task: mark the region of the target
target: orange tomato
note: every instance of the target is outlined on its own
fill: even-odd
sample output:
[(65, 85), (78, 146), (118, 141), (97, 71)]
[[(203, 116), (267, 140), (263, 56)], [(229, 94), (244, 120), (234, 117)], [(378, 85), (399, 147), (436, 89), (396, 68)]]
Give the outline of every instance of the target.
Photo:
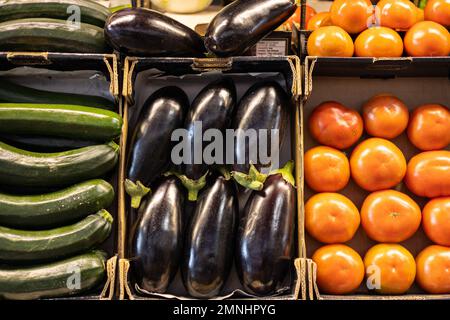
[(332, 24), (330, 14), (329, 12), (320, 12), (313, 16), (309, 21), (307, 25), (307, 30), (315, 30), (321, 27), (327, 26), (331, 26)]
[(360, 221), (359, 211), (352, 201), (340, 194), (336, 193), (319, 193), (310, 198), (305, 205), (305, 225), (306, 229), (311, 236), (317, 240), (324, 243), (342, 243), (351, 240), (359, 227)]
[(450, 27), (450, 0), (428, 0), (424, 11), (425, 19), (436, 22), (446, 27)]
[(321, 27), (316, 30), (312, 32), (308, 39), (307, 45), (307, 49), (308, 55), (313, 56), (323, 56), (346, 57), (352, 57), (354, 52), (354, 46), (353, 41), (349, 35), (342, 28), (333, 26), (324, 26), (326, 27)]
[(417, 17), (416, 22), (420, 22), (425, 20), (424, 15), (424, 10), (420, 8), (417, 8)]
[(382, 0), (377, 3), (375, 11), (376, 19), (379, 25), (397, 30), (406, 30), (408, 29), (417, 22), (417, 13), (418, 15), (417, 7), (411, 1), (407, 0)]
[(348, 246), (337, 244), (320, 247), (314, 254), (312, 259), (317, 265), (317, 284), (320, 290), (328, 294), (337, 294), (337, 295), (350, 293), (356, 290), (360, 285), (364, 277), (364, 264), (359, 254)]
[(417, 148), (426, 151), (442, 149), (450, 144), (450, 112), (448, 108), (442, 105), (436, 104), (428, 104), (416, 108), (412, 114), (410, 122), (407, 131), (409, 139)]
[(430, 151), (421, 153), (411, 158), (408, 164), (405, 178), (405, 182), (410, 191), (419, 196), (432, 198), (437, 197), (450, 196), (450, 151), (441, 150), (443, 151)]
[(404, 38), (404, 44), (407, 54), (414, 57), (427, 56), (448, 56), (450, 53), (450, 34), (448, 30), (440, 24), (430, 21), (423, 21), (417, 23), (409, 29)]
[(373, 7), (371, 1), (367, 0), (336, 0), (331, 4), (330, 14), (333, 25), (338, 26), (342, 28), (349, 33), (354, 34), (361, 32), (366, 29), (373, 24)]
[(363, 122), (361, 117), (358, 112), (347, 107), (337, 102), (329, 101), (321, 104), (315, 108), (309, 119), (309, 126), (311, 134), (319, 143), (339, 149), (344, 149), (348, 148), (357, 142), (363, 133)]
[(354, 44), (355, 48), (355, 55), (359, 57), (400, 57), (403, 53), (403, 43), (402, 39), (398, 33), (390, 28), (382, 27), (371, 27), (360, 34), (356, 39)]
[(406, 160), (401, 150), (394, 144), (387, 140), (379, 138), (370, 138), (359, 144), (354, 150), (350, 158), (351, 175), (357, 184), (362, 188), (369, 191), (377, 191), (392, 188), (402, 181), (406, 171)]
[(400, 135), (407, 127), (409, 119), (409, 111), (405, 104), (395, 96), (387, 94), (383, 94), (372, 97), (368, 102), (366, 102), (363, 107), (363, 118), (366, 132), (373, 136), (388, 139), (392, 139)]
[(321, 146), (310, 149), (305, 153), (304, 162), (304, 167), (305, 179), (310, 188), (318, 192), (334, 192), (343, 189), (347, 184), (350, 178), (350, 169), (349, 162), (345, 154), (340, 151), (330, 147), (322, 146)]
[(372, 193), (364, 200), (361, 210), (361, 223), (367, 235), (372, 239), (379, 242), (397, 243), (405, 240), (409, 238), (417, 231), (420, 226), (422, 216), (420, 208), (415, 201), (405, 194), (394, 190), (385, 190)]
[(423, 210), (423, 223), (422, 221), (423, 228), (426, 234), (430, 240), (437, 244), (450, 247), (450, 197), (434, 198), (426, 204)]
[(427, 292), (433, 294), (450, 294), (450, 248), (436, 245), (433, 245), (426, 248), (416, 257), (417, 273), (417, 282), (422, 289)]
[[(295, 12), (295, 13), (283, 24), (289, 28), (291, 28), (294, 23), (298, 25), (300, 25), (301, 21), (301, 7), (299, 6)], [(306, 27), (310, 19), (316, 15), (316, 11), (311, 7), (307, 5), (306, 4), (305, 25)]]
[(403, 294), (410, 288), (414, 281), (416, 272), (416, 266), (414, 258), (409, 251), (402, 246), (397, 244), (378, 244), (368, 250), (364, 258), (364, 263), (366, 271), (367, 281), (368, 288), (382, 294)]

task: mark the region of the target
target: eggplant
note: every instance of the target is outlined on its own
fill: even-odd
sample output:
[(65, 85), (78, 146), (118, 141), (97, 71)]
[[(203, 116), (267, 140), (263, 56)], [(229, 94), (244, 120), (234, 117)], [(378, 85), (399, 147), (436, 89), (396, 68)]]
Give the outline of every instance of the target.
[(131, 262), (132, 271), (134, 278), (142, 289), (155, 293), (164, 293), (176, 274), (179, 264), (179, 260), (182, 254), (183, 237), (182, 236), (183, 226), (182, 221), (183, 217), (184, 199), (182, 187), (176, 177), (172, 176), (163, 179), (151, 197), (141, 206), (138, 219), (133, 229), (132, 235), (131, 252), (132, 257)]
[(203, 42), (200, 36), (193, 30), (171, 18), (163, 14), (153, 10), (142, 8), (130, 8), (118, 11), (110, 16), (107, 21), (105, 27), (105, 39), (114, 49), (126, 55), (170, 57), (181, 56), (197, 57), (204, 56), (205, 50)]
[[(248, 132), (253, 129), (256, 130), (256, 136), (252, 139), (235, 139), (234, 150), (233, 177), (240, 185), (253, 190), (261, 190), (266, 176), (257, 171), (264, 167), (271, 167), (273, 162), (263, 164), (259, 156), (258, 159), (253, 158), (252, 153), (249, 149), (258, 147), (259, 152), (263, 145), (268, 151), (267, 156), (270, 158), (278, 155), (268, 154), (271, 147), (273, 135), (271, 130), (278, 130), (279, 145), (276, 151), (280, 151), (286, 134), (290, 104), (289, 98), (283, 88), (275, 81), (255, 83), (246, 93), (239, 103), (234, 119), (233, 126), (236, 132)], [(267, 130), (267, 141), (261, 140), (260, 133), (266, 133), (260, 130)]]
[(172, 145), (171, 136), (173, 131), (183, 125), (184, 116), (189, 107), (189, 100), (186, 94), (179, 87), (165, 87), (157, 91), (149, 97), (140, 113), (138, 123), (136, 127), (132, 138), (130, 154), (130, 158), (128, 162), (128, 178), (125, 183), (126, 191), (132, 198), (132, 208), (138, 208), (141, 200), (150, 190), (147, 186), (160, 176), (170, 165), (170, 158)]
[(253, 191), (244, 209), (239, 228), (237, 237), (236, 266), (238, 275), (245, 290), (249, 293), (262, 296), (272, 294), (283, 282), (290, 269), (293, 254), (296, 204), (294, 181), (292, 174), (293, 162), (289, 162), (286, 166), (268, 177), (261, 191)]
[(292, 0), (237, 0), (220, 11), (208, 26), (205, 37), (205, 45), (208, 51), (220, 57), (238, 56), (244, 53), (259, 41), (285, 22), (291, 16), (295, 13), (297, 6)]
[(235, 187), (233, 181), (223, 176), (218, 176), (212, 185), (201, 193), (196, 205), (193, 218), (186, 234), (185, 245), (182, 265), (181, 269), (184, 286), (190, 295), (197, 298), (210, 298), (218, 295), (225, 284), (231, 269), (234, 251), (234, 243), (238, 210), (238, 202)]
[[(223, 132), (230, 125), (236, 102), (236, 89), (233, 80), (227, 77), (223, 77), (205, 87), (195, 98), (187, 115), (185, 123), (185, 128), (188, 132), (185, 143), (189, 147), (191, 151), (187, 162), (182, 164), (181, 171), (184, 175), (181, 179), (186, 188), (189, 190), (189, 201), (196, 201), (197, 197), (198, 191), (204, 187), (206, 182), (206, 175), (208, 172), (208, 166), (203, 160), (203, 152), (205, 145), (201, 145), (201, 151), (202, 161), (196, 161), (195, 157), (196, 147), (196, 140), (203, 141), (203, 134), (210, 129), (217, 129)], [(201, 125), (201, 133), (199, 130), (199, 122)], [(200, 132), (202, 137), (197, 137)]]

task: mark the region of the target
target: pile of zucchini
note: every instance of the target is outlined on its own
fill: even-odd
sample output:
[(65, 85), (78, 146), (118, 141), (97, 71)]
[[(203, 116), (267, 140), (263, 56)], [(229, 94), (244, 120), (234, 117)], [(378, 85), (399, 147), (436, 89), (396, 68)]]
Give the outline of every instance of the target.
[[(100, 98), (87, 96), (58, 94), (22, 87), (4, 80), (0, 80), (8, 88), (17, 89), (12, 96), (0, 90), (0, 138), (0, 171), (0, 298), (13, 299), (31, 299), (74, 295), (97, 286), (105, 278), (106, 253), (94, 249), (108, 238), (112, 229), (113, 217), (105, 209), (112, 205), (114, 198), (114, 188), (103, 177), (115, 167), (118, 160), (119, 147), (114, 141), (121, 134), (122, 118), (116, 113), (109, 110), (112, 103), (104, 103)], [(93, 107), (97, 101), (100, 108)], [(87, 105), (72, 105), (82, 102)]]
[(40, 51), (63, 52), (92, 53), (104, 53), (107, 49), (104, 38), (103, 28), (110, 13), (109, 9), (91, 0), (0, 0), (0, 51)]

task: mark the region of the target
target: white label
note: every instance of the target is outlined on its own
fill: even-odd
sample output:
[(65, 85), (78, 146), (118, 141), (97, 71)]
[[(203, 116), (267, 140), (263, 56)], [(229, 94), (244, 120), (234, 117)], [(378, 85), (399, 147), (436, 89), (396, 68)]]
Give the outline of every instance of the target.
[(287, 49), (286, 40), (262, 40), (256, 44), (256, 56), (284, 56), (288, 54)]

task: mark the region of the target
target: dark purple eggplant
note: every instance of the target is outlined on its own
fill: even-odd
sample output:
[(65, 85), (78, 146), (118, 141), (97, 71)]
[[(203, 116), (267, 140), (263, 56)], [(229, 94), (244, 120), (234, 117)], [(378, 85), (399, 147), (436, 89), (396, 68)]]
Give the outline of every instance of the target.
[(141, 289), (156, 293), (164, 293), (171, 282), (177, 271), (179, 264), (179, 260), (182, 254), (183, 236), (182, 238), (183, 225), (182, 221), (183, 217), (184, 201), (183, 191), (178, 180), (172, 176), (163, 179), (153, 194), (141, 207), (139, 211), (139, 217), (134, 227), (132, 235), (131, 252), (132, 256), (131, 263), (134, 278)]
[(210, 187), (202, 191), (198, 200), (190, 226), (187, 231), (184, 252), (184, 257), (181, 268), (184, 285), (190, 295), (199, 298), (210, 298), (218, 295), (226, 282), (232, 265), (234, 249), (234, 243), (238, 210), (238, 203), (234, 182), (222, 176), (218, 176)]
[(239, 277), (244, 288), (247, 292), (258, 295), (270, 295), (281, 285), (289, 272), (293, 254), (296, 204), (294, 181), (292, 174), (293, 162), (289, 162), (286, 166), (268, 177), (261, 191), (253, 191), (245, 207), (238, 231), (236, 257), (236, 266)]
[(138, 208), (141, 200), (150, 190), (146, 187), (162, 174), (169, 167), (172, 144), (171, 137), (173, 131), (182, 126), (184, 120), (184, 116), (189, 107), (189, 100), (186, 94), (182, 90), (177, 87), (165, 87), (155, 92), (146, 102), (140, 114), (139, 119), (132, 138), (128, 168), (128, 178), (125, 184), (127, 193), (132, 197), (132, 208)]
[[(271, 167), (273, 163), (263, 163), (260, 158), (253, 158), (259, 154), (250, 152), (250, 148), (257, 148), (260, 152), (262, 146), (267, 149), (267, 157), (278, 156), (270, 153), (272, 141), (275, 137), (270, 130), (277, 130), (279, 142), (278, 151), (280, 150), (287, 130), (288, 118), (290, 103), (289, 99), (285, 91), (277, 82), (271, 81), (258, 83), (251, 87), (240, 101), (234, 120), (233, 126), (236, 132), (241, 132), (245, 133), (256, 129), (256, 136), (251, 139), (249, 138), (243, 139), (235, 138), (234, 153), (233, 176), (238, 183), (247, 188), (254, 190), (261, 190), (266, 176), (257, 171), (264, 167)], [(261, 139), (260, 134), (267, 135), (267, 143)]]
[(200, 36), (193, 30), (171, 18), (163, 14), (153, 10), (142, 8), (130, 8), (118, 11), (110, 16), (107, 21), (105, 27), (105, 37), (108, 43), (116, 50), (126, 55), (171, 57), (176, 56), (186, 56), (195, 57), (204, 56), (205, 50), (203, 42)]
[(211, 52), (220, 57), (224, 57), (241, 55), (274, 30), (294, 14), (297, 8), (296, 4), (291, 0), (237, 0), (220, 11), (209, 25), (205, 37), (205, 47)]

